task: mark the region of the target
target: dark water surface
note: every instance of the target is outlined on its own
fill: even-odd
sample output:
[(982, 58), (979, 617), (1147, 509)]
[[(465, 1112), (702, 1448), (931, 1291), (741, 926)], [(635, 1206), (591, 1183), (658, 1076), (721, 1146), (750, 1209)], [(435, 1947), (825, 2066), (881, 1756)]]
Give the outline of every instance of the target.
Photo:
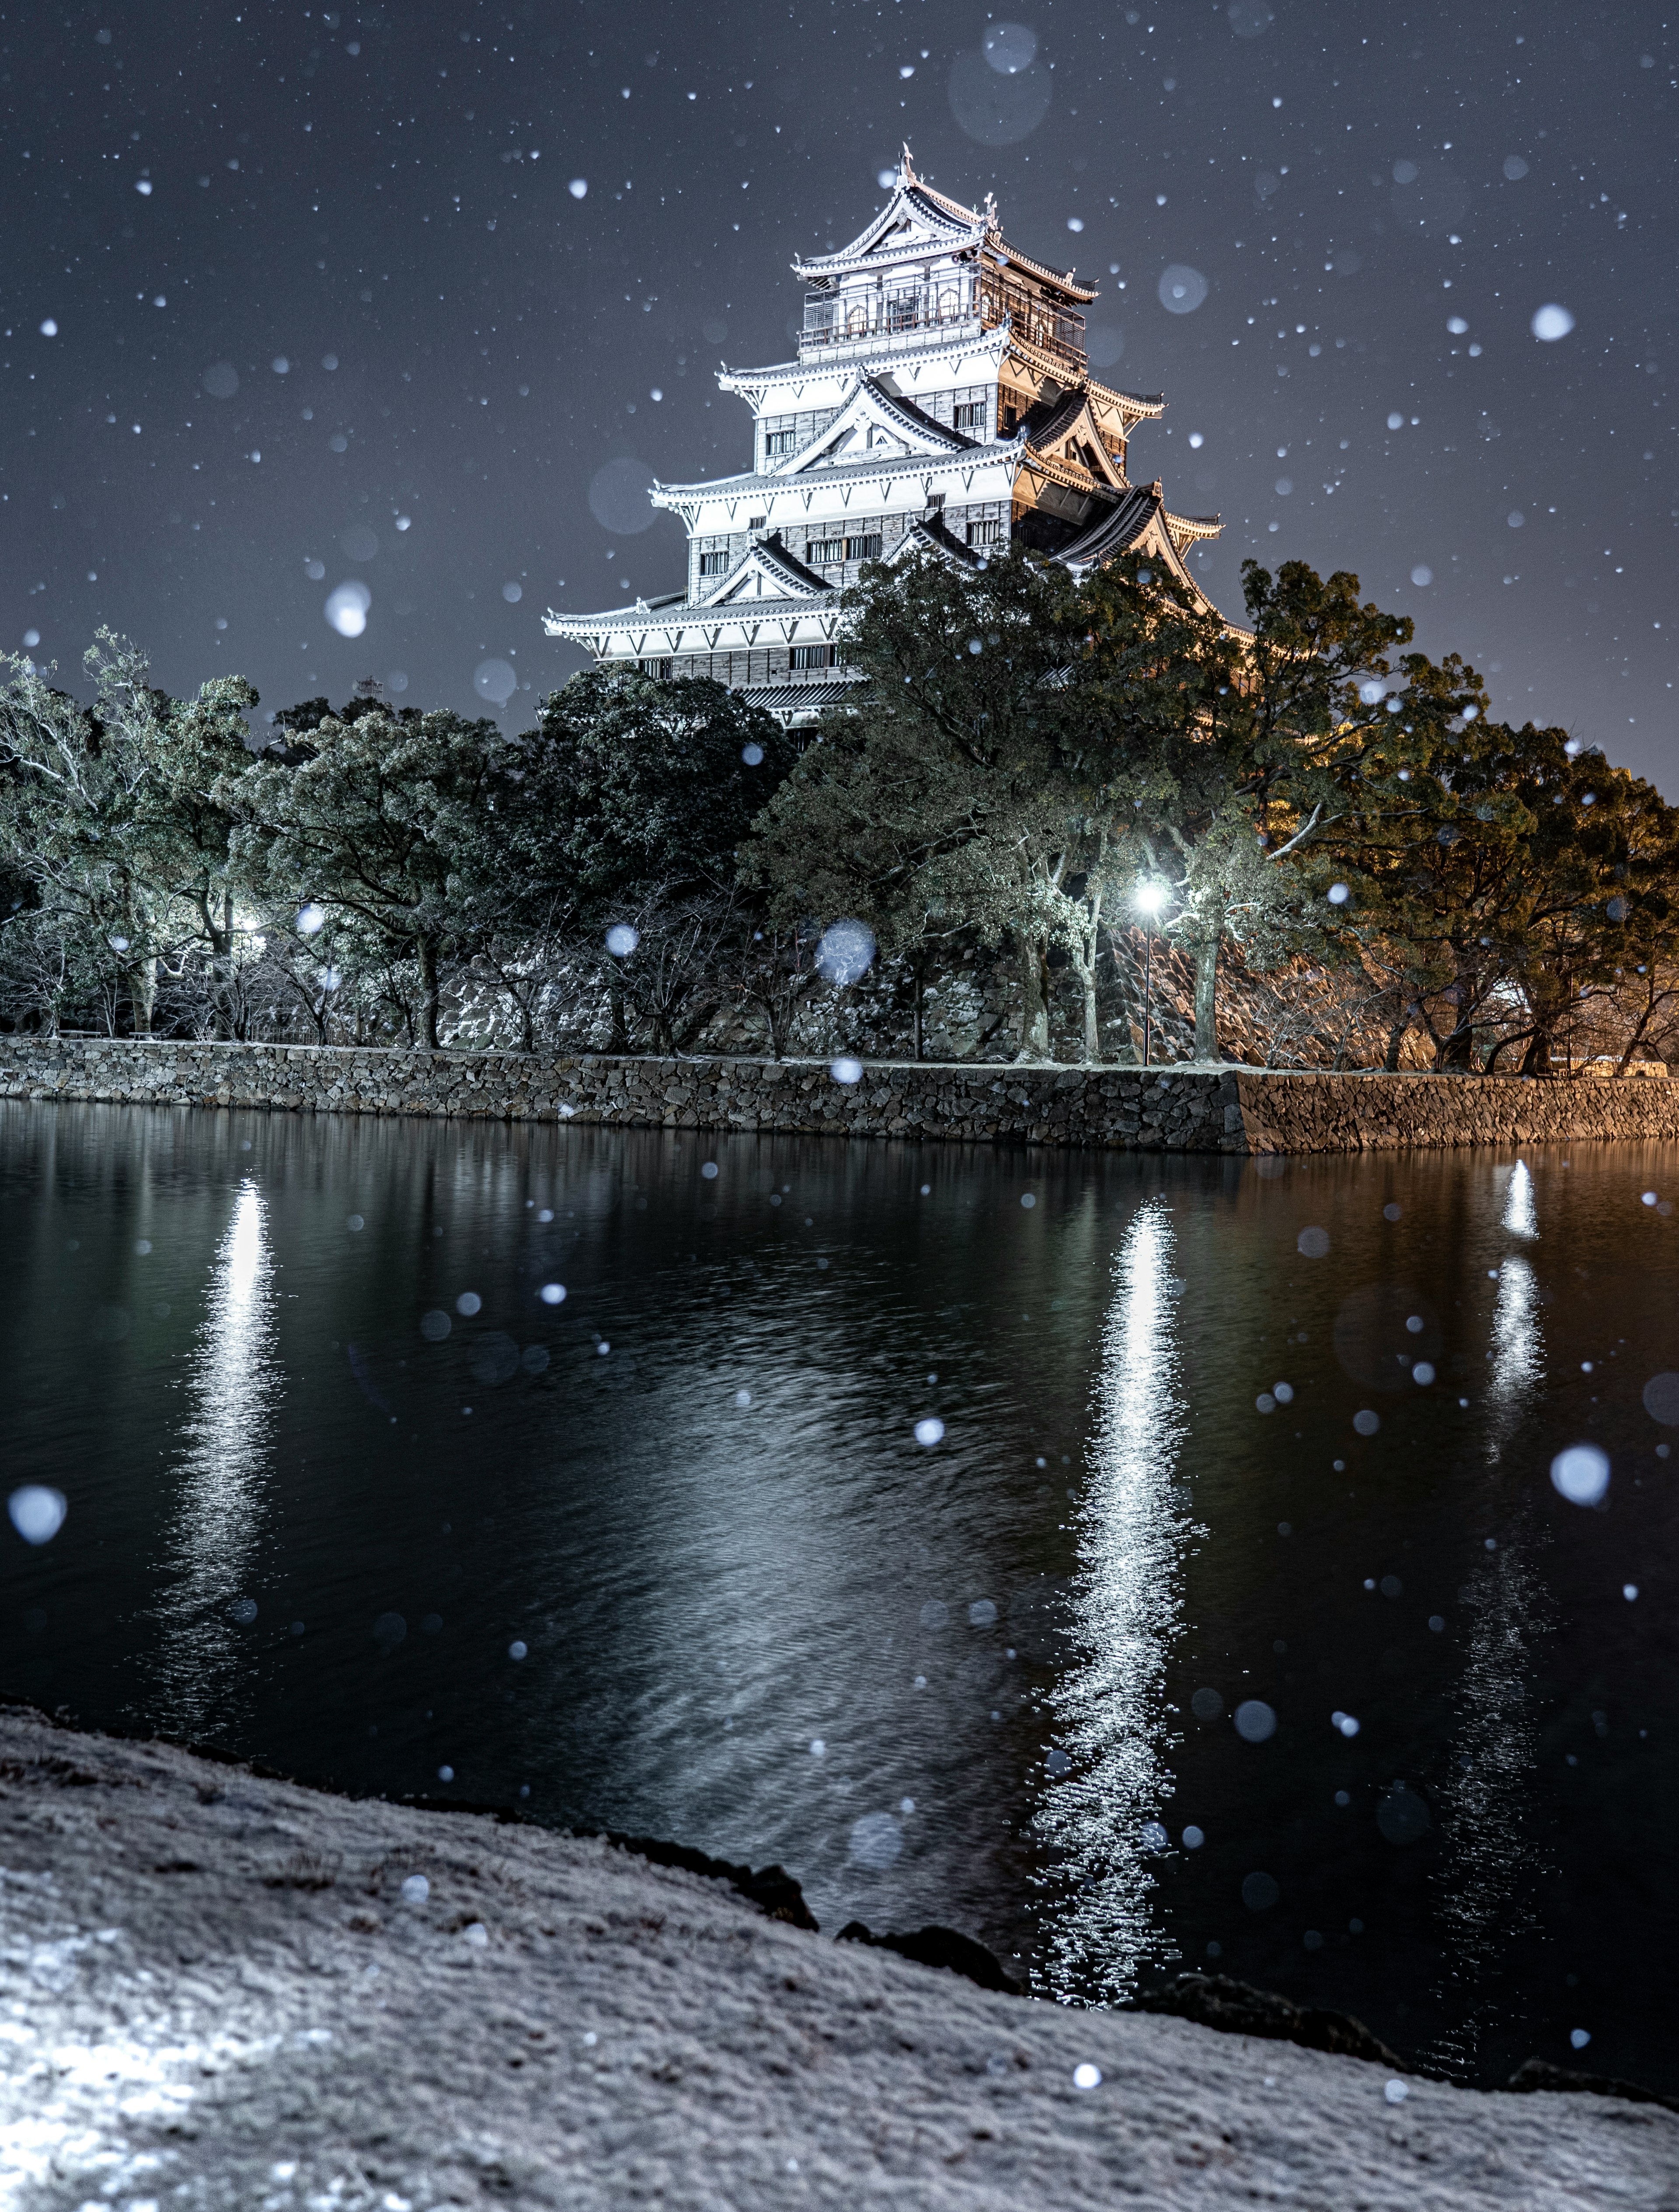
[[(0, 1247), (7, 1262), (5, 1491), (44, 1483), (69, 1499), (62, 1531), (39, 1547), (0, 1531), (0, 1685), (92, 1723), (216, 1742), (345, 1789), (523, 1803), (540, 1820), (649, 1832), (796, 1874), (824, 1925), (955, 1923), (1019, 1959), (1043, 1993), (1102, 1999), (1178, 1959), (1360, 2014), (1401, 2051), (1493, 2081), (1529, 2053), (1679, 2090), (1674, 1842), (1679, 1811), (1679, 1522), (1654, 1377), (1679, 1368), (1679, 1223), (1641, 1196), (1679, 1192), (1679, 1148), (1614, 1146), (1282, 1164), (782, 1139), (0, 1106)], [(1554, 1456), (1590, 1441), (1613, 1470), (1597, 1504), (1571, 1504), (1552, 1483)]]

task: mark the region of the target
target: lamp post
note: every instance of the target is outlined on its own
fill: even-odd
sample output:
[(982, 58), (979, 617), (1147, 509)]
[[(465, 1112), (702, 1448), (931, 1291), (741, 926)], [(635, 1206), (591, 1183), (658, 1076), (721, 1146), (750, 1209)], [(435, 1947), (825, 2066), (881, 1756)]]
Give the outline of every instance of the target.
[(1167, 896), (1166, 886), (1156, 881), (1146, 881), (1137, 887), (1133, 902), (1144, 917), (1146, 934), (1145, 977), (1145, 1012), (1142, 1066), (1146, 1070), (1150, 1066), (1150, 1026), (1152, 986), (1152, 948), (1153, 924)]

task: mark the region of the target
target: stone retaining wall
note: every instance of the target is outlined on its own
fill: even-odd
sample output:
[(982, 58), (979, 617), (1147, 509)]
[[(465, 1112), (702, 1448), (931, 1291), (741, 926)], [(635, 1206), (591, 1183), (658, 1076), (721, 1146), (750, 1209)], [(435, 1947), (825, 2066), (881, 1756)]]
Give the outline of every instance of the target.
[(1335, 1152), (1479, 1144), (1508, 1146), (1596, 1139), (1679, 1139), (1679, 1084), (1652, 1080), (1552, 1082), (1406, 1074), (1295, 1073), (1180, 1064), (1161, 1070), (865, 1063), (861, 1081), (842, 1085), (822, 1062), (586, 1056), (556, 1060), (493, 1053), (12, 1036), (0, 1037), (0, 1097), (27, 1099), (679, 1127), (1199, 1152)]

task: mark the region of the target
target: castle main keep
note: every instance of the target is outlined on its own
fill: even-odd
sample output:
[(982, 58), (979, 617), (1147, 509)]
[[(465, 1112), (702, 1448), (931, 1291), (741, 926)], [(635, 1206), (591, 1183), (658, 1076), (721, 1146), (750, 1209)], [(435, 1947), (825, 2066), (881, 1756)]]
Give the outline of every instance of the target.
[(975, 563), (1019, 539), (1080, 572), (1126, 550), (1147, 553), (1201, 601), (1183, 557), (1189, 544), (1220, 533), (1218, 519), (1179, 515), (1167, 507), (1159, 480), (1136, 485), (1128, 472), (1128, 443), (1135, 427), (1163, 414), (1165, 399), (1110, 389), (1090, 375), (1083, 314), (1096, 290), (1019, 251), (1003, 238), (995, 203), (966, 209), (917, 179), (906, 150), (890, 200), (843, 250), (793, 264), (807, 289), (797, 360), (770, 367), (720, 371), (720, 387), (745, 399), (754, 416), (751, 466), (709, 483), (653, 485), (652, 501), (680, 514), (689, 534), (684, 588), (595, 615), (546, 614), (545, 632), (586, 647), (601, 665), (638, 666), (649, 674), (709, 676), (745, 693), (786, 721), (797, 721), (841, 698), (848, 683), (839, 597), (868, 560), (901, 561), (919, 552)]

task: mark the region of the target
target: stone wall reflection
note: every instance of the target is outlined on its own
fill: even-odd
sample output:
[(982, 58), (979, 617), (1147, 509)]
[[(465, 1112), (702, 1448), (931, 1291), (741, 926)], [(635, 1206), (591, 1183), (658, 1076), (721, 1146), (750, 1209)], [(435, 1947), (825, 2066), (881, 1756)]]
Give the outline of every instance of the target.
[(1141, 1208), (1128, 1229), (1116, 1264), (1116, 1292), (1102, 1337), (1092, 1473), (1084, 1505), (1069, 1636), (1070, 1664), (1053, 1698), (1055, 1739), (1035, 1827), (1045, 1851), (1039, 1981), (1060, 2002), (1117, 2002), (1130, 1995), (1141, 1973), (1171, 1949), (1156, 1911), (1153, 1856), (1168, 1844), (1160, 1815), (1173, 1790), (1165, 1685), (1170, 1648), (1182, 1625), (1182, 1562), (1192, 1528), (1176, 1478), (1187, 1424), (1181, 1389), (1173, 1231), (1166, 1204), (1156, 1200)]
[(274, 1401), (280, 1388), (265, 1201), (253, 1181), (242, 1182), (212, 1267), (206, 1315), (198, 1332), (186, 1383), (189, 1410), (182, 1428), (176, 1504), (166, 1542), (166, 1585), (157, 1607), (162, 1626), (155, 1710), (169, 1734), (205, 1735), (236, 1717), (240, 1699), (235, 1674), (235, 1644), (246, 1626), (238, 1616), (252, 1602), (246, 1587), (258, 1545), (260, 1498), (266, 1480)]

